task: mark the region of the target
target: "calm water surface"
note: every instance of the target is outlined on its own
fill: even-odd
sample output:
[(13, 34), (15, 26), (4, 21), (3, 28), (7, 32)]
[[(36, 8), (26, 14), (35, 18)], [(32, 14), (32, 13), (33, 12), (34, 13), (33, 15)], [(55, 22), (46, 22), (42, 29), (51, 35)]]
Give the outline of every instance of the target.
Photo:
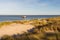
[[(0, 21), (7, 21), (18, 20), (22, 20), (22, 18), (23, 20), (22, 15), (0, 15)], [(60, 16), (60, 15), (25, 15), (27, 16), (26, 19), (30, 19), (37, 18), (46, 18), (53, 17)]]

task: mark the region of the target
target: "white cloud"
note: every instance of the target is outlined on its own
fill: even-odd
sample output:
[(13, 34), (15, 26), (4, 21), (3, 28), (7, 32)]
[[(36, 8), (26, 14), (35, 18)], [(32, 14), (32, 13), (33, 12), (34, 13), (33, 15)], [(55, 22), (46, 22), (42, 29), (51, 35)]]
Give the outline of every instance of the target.
[(16, 3), (11, 3), (13, 2), (9, 3), (0, 3), (0, 11), (4, 11), (5, 9), (5, 11), (10, 10), (14, 10), (16, 7)]
[[(23, 2), (9, 2), (5, 3), (7, 2), (3, 3), (1, 1), (0, 6), (0, 15), (52, 15), (50, 14), (54, 15), (59, 14), (60, 16), (60, 11), (56, 10), (58, 11), (53, 10), (55, 11), (47, 9), (48, 5), (47, 3), (38, 3), (37, 0), (26, 0)], [(37, 8), (39, 9), (36, 9)]]
[(47, 11), (35, 10), (22, 10), (18, 11), (14, 10), (16, 11), (2, 11), (1, 10), (0, 15), (60, 15), (60, 11)]

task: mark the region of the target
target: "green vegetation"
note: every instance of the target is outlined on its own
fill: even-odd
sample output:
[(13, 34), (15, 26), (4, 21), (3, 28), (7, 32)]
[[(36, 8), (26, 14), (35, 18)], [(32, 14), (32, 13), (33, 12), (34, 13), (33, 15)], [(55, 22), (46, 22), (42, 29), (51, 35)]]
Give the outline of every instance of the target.
[(3, 35), (5, 36), (0, 39), (3, 40), (14, 40), (14, 38), (10, 36), (6, 35)]
[(0, 22), (0, 27), (2, 27), (4, 25), (9, 25), (13, 23), (10, 22)]

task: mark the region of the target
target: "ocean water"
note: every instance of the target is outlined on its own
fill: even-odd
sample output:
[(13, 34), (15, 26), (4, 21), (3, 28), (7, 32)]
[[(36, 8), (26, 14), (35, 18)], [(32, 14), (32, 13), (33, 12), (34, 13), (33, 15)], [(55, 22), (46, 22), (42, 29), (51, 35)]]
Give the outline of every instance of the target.
[(53, 17), (60, 16), (60, 15), (0, 15), (0, 21), (9, 21), (18, 20), (22, 20), (23, 19), (22, 16), (26, 16), (26, 19), (30, 19), (37, 18), (46, 18)]

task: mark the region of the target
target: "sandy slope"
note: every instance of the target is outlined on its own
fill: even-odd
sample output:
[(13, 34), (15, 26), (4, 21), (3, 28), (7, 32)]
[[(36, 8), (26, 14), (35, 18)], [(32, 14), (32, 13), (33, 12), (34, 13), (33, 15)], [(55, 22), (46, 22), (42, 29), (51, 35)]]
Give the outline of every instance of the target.
[(24, 30), (25, 32), (30, 29), (34, 27), (35, 26), (23, 24), (18, 24), (14, 23), (12, 24), (8, 25), (4, 25), (1, 29), (0, 27), (0, 37), (4, 35), (11, 35), (19, 33), (23, 33)]

